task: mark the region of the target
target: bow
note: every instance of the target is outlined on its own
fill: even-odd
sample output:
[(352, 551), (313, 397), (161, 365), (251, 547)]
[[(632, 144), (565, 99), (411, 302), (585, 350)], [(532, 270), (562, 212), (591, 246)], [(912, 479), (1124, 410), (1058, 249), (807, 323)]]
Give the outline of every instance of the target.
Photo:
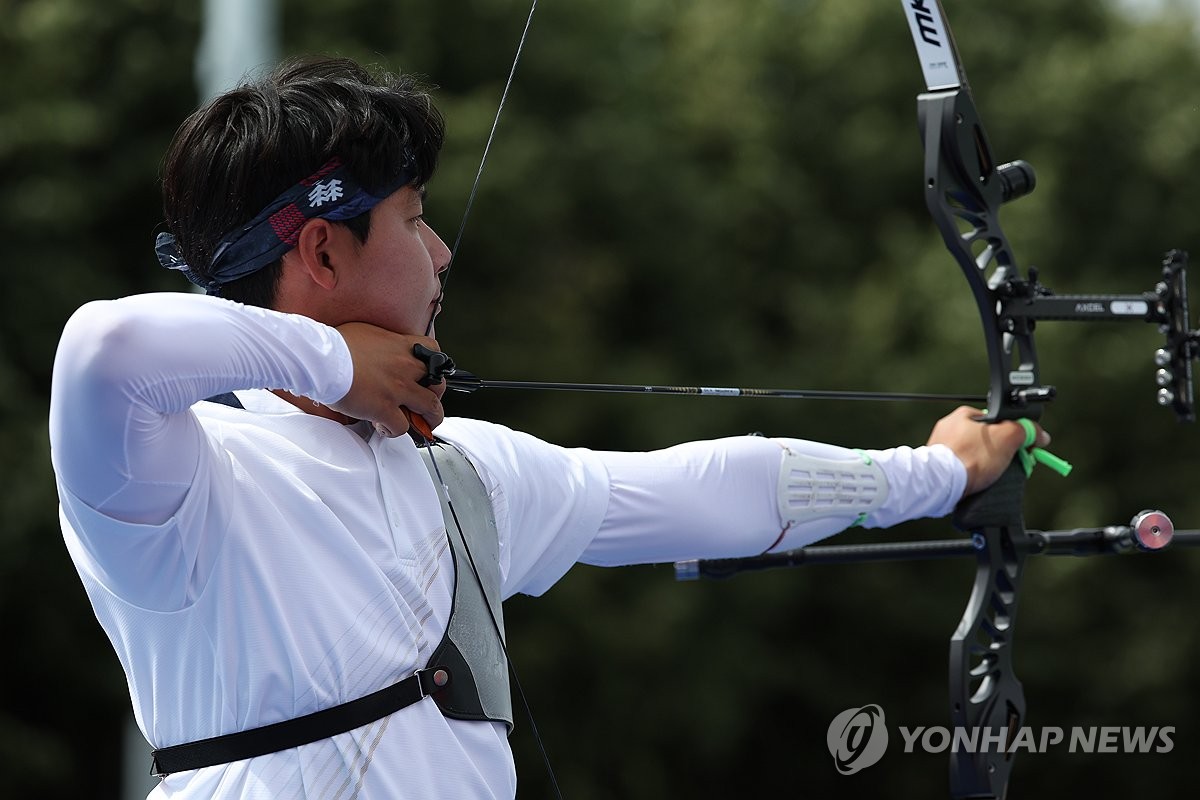
[[(1164, 265), (1164, 280), (1154, 293), (1128, 297), (1054, 298), (1038, 281), (1036, 270), (1022, 274), (998, 219), (1001, 205), (1034, 189), (1034, 173), (1026, 163), (996, 164), (939, 0), (902, 0), (928, 90), (918, 96), (918, 116), (924, 148), (924, 188), (926, 205), (950, 253), (961, 268), (979, 308), (988, 355), (991, 383), (985, 422), (1023, 418), (1037, 421), (1056, 391), (1041, 380), (1033, 333), (1037, 319), (1098, 319), (1106, 315), (1154, 322), (1164, 327), (1168, 343), (1157, 354), (1160, 405), (1172, 405), (1180, 419), (1192, 420), (1191, 351), (1194, 334), (1187, 332), (1186, 253), (1172, 252)], [(950, 696), (953, 727), (1003, 734), (1010, 745), (1024, 722), (1026, 705), (1023, 688), (1012, 667), (1012, 649), (1019, 593), (1025, 561), (1036, 545), (1024, 525), (1022, 509), (1026, 473), (1016, 460), (998, 481), (986, 490), (962, 501), (952, 517), (956, 527), (971, 534), (976, 550), (977, 567), (973, 589), (950, 646)], [(1004, 747), (976, 753), (964, 749), (950, 755), (951, 796), (1004, 798), (1014, 760)], [(1163, 517), (1149, 539), (1136, 538), (1144, 517), (1131, 522), (1137, 544), (1152, 550), (1171, 540), (1170, 522)]]
[[(983, 421), (1038, 420), (1056, 390), (1042, 382), (1033, 336), (1037, 320), (1090, 321), (1142, 321), (1159, 325), (1167, 341), (1155, 354), (1158, 403), (1172, 408), (1181, 421), (1194, 420), (1191, 361), (1197, 354), (1200, 332), (1187, 329), (1186, 253), (1171, 251), (1163, 261), (1162, 279), (1153, 291), (1135, 295), (1055, 296), (1039, 282), (1036, 270), (1021, 271), (999, 221), (1000, 206), (1033, 190), (1036, 181), (1032, 168), (1024, 162), (996, 164), (939, 0), (901, 0), (925, 78), (926, 90), (918, 96), (918, 118), (924, 155), (923, 184), (926, 205), (947, 247), (964, 274), (979, 309), (988, 356), (991, 383)], [(1027, 470), (1018, 458), (992, 487), (959, 503), (952, 522), (971, 539), (856, 546), (820, 546), (754, 558), (680, 562), (676, 567), (678, 578), (724, 577), (739, 571), (804, 564), (973, 556), (977, 565), (973, 589), (950, 646), (950, 703), (953, 726), (1011, 744), (1024, 722), (1026, 706), (1023, 688), (1013, 669), (1012, 650), (1018, 599), (1026, 558), (1039, 554), (1084, 555), (1160, 550), (1169, 543), (1200, 545), (1197, 531), (1177, 532), (1162, 512), (1142, 511), (1129, 525), (1061, 532), (1026, 531), (1022, 510)], [(1012, 752), (1003, 746), (973, 753), (966, 748), (951, 753), (950, 786), (953, 798), (1004, 798), (1013, 764)]]

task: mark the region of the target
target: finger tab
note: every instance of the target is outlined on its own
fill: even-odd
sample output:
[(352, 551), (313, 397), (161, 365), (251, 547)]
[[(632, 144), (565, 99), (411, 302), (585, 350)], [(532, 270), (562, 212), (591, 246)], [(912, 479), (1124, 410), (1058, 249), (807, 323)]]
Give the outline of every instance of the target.
[(1025, 440), (1022, 447), (1027, 448), (1035, 443), (1037, 436), (1037, 431), (1033, 422), (1026, 418), (1020, 418), (1015, 421), (1021, 426), (1025, 433)]

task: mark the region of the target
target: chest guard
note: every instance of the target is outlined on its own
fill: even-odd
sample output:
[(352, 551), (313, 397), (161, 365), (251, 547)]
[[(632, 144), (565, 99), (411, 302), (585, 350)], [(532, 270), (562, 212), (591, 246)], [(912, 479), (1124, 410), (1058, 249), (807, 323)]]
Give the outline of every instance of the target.
[(453, 552), (455, 575), (452, 608), (445, 634), (430, 659), (429, 668), (444, 668), (450, 672), (450, 682), (432, 696), (442, 712), (450, 718), (504, 722), (511, 733), (513, 721), (507, 657), (504, 647), (499, 560), (498, 534), (490, 498), (476, 471), (463, 455), (451, 445), (439, 443), (419, 450), (438, 492), (447, 534)]

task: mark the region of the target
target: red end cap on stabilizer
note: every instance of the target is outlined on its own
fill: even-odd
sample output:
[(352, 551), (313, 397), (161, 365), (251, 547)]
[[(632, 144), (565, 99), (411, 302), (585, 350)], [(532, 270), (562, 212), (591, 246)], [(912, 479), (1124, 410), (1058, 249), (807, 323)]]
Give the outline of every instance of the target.
[(1154, 551), (1163, 549), (1169, 545), (1174, 534), (1173, 522), (1163, 512), (1156, 510), (1145, 510), (1135, 515), (1130, 524), (1133, 543), (1141, 551)]

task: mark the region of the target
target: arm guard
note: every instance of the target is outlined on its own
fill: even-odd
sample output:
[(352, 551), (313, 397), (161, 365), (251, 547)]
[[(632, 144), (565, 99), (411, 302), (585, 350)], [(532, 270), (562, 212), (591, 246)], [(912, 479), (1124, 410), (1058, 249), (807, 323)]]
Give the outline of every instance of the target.
[(833, 517), (846, 519), (846, 527), (861, 524), (871, 512), (883, 505), (889, 495), (889, 485), (882, 468), (865, 453), (858, 451), (856, 457), (839, 459), (819, 457), (784, 446), (777, 487), (778, 509), (786, 530), (814, 520)]

